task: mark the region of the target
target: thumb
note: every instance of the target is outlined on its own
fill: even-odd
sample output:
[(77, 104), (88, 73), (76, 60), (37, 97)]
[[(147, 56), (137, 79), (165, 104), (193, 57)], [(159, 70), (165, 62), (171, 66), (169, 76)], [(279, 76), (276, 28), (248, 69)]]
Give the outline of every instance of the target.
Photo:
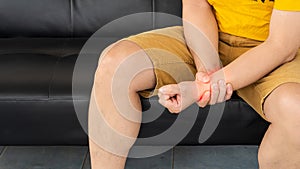
[(200, 71), (198, 72), (197, 72), (196, 76), (196, 80), (200, 81), (204, 83), (208, 83), (210, 80), (210, 78), (206, 72)]
[(176, 84), (169, 84), (171, 85), (166, 85), (161, 87), (160, 89), (159, 87), (159, 92), (166, 95), (170, 95), (172, 96), (180, 93), (180, 89), (178, 85)]

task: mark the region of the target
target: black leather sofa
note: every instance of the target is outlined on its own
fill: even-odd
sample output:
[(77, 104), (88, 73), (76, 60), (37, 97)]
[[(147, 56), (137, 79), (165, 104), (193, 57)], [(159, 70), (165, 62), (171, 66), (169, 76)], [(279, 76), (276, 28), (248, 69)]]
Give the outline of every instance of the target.
[[(0, 0), (0, 145), (86, 145), (88, 139), (78, 120), (75, 110), (74, 103), (78, 104), (82, 109), (80, 116), (87, 119), (87, 109), (89, 101), (89, 92), (76, 94), (72, 89), (72, 84), (74, 68), (78, 55), (86, 41), (96, 30), (113, 20), (129, 14), (144, 12), (161, 12), (181, 16), (181, 0), (28, 0), (24, 1), (16, 0)], [(259, 144), (269, 124), (256, 114), (254, 110), (235, 94), (231, 100), (227, 101), (223, 115), (219, 125), (212, 136), (204, 144), (222, 145), (231, 144)], [(139, 137), (147, 137), (154, 136), (168, 129), (178, 117), (165, 111), (157, 120), (142, 125)], [(209, 107), (200, 109), (193, 127), (180, 144), (189, 145), (199, 144), (198, 140), (199, 135), (209, 111)], [(156, 97), (148, 99), (141, 98), (144, 110), (152, 106), (159, 106)], [(95, 67), (91, 67), (90, 74), (82, 74), (82, 84), (91, 88), (91, 82), (85, 81), (86, 77), (92, 78)], [(194, 120), (192, 116), (187, 116), (182, 125)], [(156, 28), (155, 21), (155, 15), (150, 19), (152, 28)]]

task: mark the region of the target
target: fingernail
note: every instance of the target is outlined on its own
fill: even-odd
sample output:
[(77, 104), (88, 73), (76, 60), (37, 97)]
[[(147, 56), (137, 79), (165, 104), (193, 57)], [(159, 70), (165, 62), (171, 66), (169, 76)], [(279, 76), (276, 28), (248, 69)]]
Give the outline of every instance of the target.
[(201, 101), (205, 101), (209, 99), (210, 95), (210, 93), (208, 92), (206, 92), (201, 99)]
[(203, 82), (208, 82), (210, 80), (208, 76), (203, 76), (203, 80), (202, 78)]
[(216, 90), (218, 89), (218, 85), (215, 83), (213, 83), (212, 86), (213, 89)]
[(232, 86), (229, 84), (227, 84), (227, 88), (230, 90), (232, 90)]
[(226, 85), (224, 80), (219, 80), (219, 84), (223, 86), (225, 86)]
[(210, 92), (206, 92), (205, 95), (207, 97), (211, 96), (210, 95)]

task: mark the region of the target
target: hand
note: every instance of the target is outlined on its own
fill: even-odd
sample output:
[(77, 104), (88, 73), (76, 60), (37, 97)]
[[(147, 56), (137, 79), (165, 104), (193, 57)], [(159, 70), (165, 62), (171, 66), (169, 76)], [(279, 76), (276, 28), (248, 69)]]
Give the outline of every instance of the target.
[[(205, 92), (206, 90), (210, 91), (210, 84), (198, 83), (200, 82), (192, 81), (185, 81), (177, 84), (174, 84), (166, 85), (160, 88), (158, 93), (159, 99), (159, 103), (163, 105), (165, 107), (172, 113), (178, 113), (180, 112), (195, 102), (199, 100), (199, 96), (202, 96)], [(205, 96), (209, 98), (209, 95)]]
[(231, 84), (226, 84), (224, 78), (220, 77), (215, 80), (212, 80), (212, 82), (211, 81), (211, 77), (205, 72), (198, 72), (196, 75), (196, 81), (199, 81), (203, 83), (208, 83), (212, 83), (211, 86), (211, 92), (207, 91), (197, 103), (200, 107), (204, 107), (209, 104), (212, 105), (214, 104), (223, 102), (230, 99), (233, 93), (233, 89)]

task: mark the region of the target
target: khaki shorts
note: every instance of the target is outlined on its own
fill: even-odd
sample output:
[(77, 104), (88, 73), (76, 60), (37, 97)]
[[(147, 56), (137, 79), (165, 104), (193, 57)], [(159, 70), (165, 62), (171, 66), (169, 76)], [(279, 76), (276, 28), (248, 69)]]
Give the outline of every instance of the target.
[[(137, 35), (131, 36), (124, 39), (135, 43), (143, 49), (152, 61), (156, 78), (156, 84), (155, 89), (140, 92), (140, 95), (144, 97), (150, 97), (157, 94), (157, 90), (164, 85), (177, 83), (183, 81), (194, 80), (195, 78), (196, 69), (193, 58), (184, 40), (183, 30), (181, 26), (174, 26), (142, 33)], [(283, 83), (294, 82), (300, 83), (300, 51), (298, 51), (296, 58), (292, 61), (285, 64), (275, 69), (264, 77), (256, 82), (244, 88), (237, 90), (237, 94), (247, 102), (252, 107), (265, 119), (263, 111), (263, 103), (267, 96), (276, 88)], [(219, 33), (219, 53), (222, 64), (225, 66), (250, 49), (260, 44), (262, 42), (254, 40), (222, 33)]]

